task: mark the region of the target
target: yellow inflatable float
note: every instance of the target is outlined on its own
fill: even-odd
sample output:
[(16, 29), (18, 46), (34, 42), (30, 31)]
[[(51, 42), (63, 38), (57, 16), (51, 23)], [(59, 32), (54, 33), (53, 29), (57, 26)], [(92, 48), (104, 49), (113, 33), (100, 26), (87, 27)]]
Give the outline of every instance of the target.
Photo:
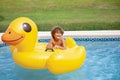
[(54, 74), (61, 74), (65, 73), (70, 72), (77, 69), (81, 67), (84, 62), (84, 61), (86, 57), (86, 51), (84, 47), (82, 46), (78, 46), (75, 41), (71, 38), (69, 37), (65, 39), (67, 48), (66, 50), (55, 49), (54, 52), (50, 51), (48, 51), (46, 52), (45, 50), (47, 43), (38, 43), (38, 39), (37, 37), (38, 31), (36, 25), (33, 21), (28, 18), (24, 17), (20, 17), (11, 22), (11, 23), (6, 31), (2, 36), (2, 41), (7, 44), (9, 44), (11, 49), (13, 58), (16, 63), (21, 66), (26, 68), (33, 69), (41, 69), (48, 68), (48, 70)]

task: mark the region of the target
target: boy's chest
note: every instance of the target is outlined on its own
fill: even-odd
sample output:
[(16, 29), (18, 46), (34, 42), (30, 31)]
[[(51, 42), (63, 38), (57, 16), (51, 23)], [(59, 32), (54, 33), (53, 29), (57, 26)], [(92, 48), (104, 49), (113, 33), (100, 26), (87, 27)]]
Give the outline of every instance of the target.
[(62, 45), (62, 41), (60, 40), (58, 41), (54, 41), (53, 44), (56, 45)]

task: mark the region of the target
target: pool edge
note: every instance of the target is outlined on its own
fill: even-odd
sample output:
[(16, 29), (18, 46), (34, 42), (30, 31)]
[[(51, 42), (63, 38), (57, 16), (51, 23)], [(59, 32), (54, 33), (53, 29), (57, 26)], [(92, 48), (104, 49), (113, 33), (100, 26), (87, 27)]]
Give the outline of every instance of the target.
[[(75, 37), (82, 38), (112, 38), (119, 37), (120, 39), (120, 30), (96, 30), (94, 31), (64, 31), (64, 35), (63, 36), (64, 38), (68, 37), (77, 38)], [(46, 39), (51, 38), (51, 34), (50, 31), (39, 31), (38, 34), (38, 39)], [(3, 33), (0, 33), (0, 44), (2, 44), (3, 43), (1, 39), (1, 37)]]

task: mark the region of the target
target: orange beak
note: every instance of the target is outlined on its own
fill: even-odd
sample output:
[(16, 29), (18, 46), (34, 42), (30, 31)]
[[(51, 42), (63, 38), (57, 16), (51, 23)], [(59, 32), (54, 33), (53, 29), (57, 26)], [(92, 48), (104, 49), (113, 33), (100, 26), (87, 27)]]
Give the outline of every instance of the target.
[(11, 45), (16, 45), (20, 43), (24, 38), (24, 35), (22, 34), (20, 34), (16, 32), (11, 29), (8, 29), (2, 36), (2, 38), (1, 38), (4, 43)]

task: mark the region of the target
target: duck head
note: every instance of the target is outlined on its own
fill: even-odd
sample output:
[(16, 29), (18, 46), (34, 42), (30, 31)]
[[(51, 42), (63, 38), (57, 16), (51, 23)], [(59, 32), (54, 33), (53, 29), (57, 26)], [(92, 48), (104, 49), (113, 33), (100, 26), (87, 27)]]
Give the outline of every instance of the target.
[(1, 39), (2, 39), (3, 42), (12, 46), (14, 46), (20, 51), (30, 51), (34, 49), (35, 44), (37, 40), (37, 35), (38, 31), (36, 25), (33, 21), (28, 18), (24, 17), (19, 17), (21, 18), (18, 18), (12, 21), (9, 26), (5, 33), (3, 34)]

